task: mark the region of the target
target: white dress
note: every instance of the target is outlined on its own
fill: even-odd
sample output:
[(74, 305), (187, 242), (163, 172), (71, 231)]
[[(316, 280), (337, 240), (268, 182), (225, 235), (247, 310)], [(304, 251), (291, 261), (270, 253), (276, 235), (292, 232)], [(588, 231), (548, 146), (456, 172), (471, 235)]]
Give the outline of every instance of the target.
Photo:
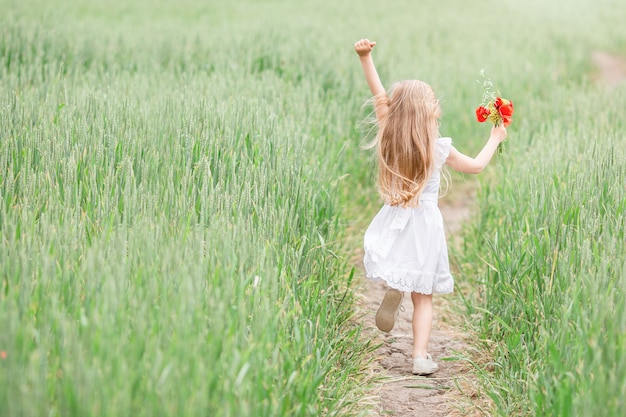
[(449, 267), (448, 252), (442, 216), (438, 206), (438, 198), (441, 176), (441, 169), (450, 152), (451, 138), (438, 138), (435, 147), (436, 167), (421, 196), (417, 207), (403, 208), (399, 206), (384, 205), (372, 221), (365, 234), (364, 241), (365, 256), (364, 263), (367, 277), (373, 279), (382, 279), (392, 288), (402, 291), (426, 294), (453, 292), (454, 282)]

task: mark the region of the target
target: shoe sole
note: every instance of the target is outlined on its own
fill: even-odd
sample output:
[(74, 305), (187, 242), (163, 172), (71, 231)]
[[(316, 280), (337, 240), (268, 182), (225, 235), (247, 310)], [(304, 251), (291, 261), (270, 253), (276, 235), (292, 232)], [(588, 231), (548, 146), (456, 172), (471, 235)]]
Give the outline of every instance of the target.
[(434, 373), (439, 369), (437, 368), (433, 369), (423, 370), (415, 370), (415, 369), (411, 372), (415, 375), (423, 376), (430, 375)]
[(380, 306), (376, 314), (376, 325), (382, 332), (388, 332), (392, 330), (395, 324), (396, 314), (403, 298), (401, 291), (394, 289), (389, 289), (386, 293)]

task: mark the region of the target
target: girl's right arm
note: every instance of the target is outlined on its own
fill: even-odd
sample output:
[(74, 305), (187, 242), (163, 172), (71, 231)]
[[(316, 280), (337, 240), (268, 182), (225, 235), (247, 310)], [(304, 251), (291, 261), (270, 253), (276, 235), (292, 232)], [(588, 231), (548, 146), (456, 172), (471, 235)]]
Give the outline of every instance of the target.
[(384, 87), (380, 79), (373, 61), (371, 52), (376, 43), (377, 42), (371, 42), (367, 39), (361, 39), (355, 43), (354, 47), (356, 52), (359, 56), (365, 77), (369, 87), (375, 99), (375, 108), (377, 119), (380, 121), (384, 116), (388, 107), (388, 101)]
[(452, 169), (463, 173), (476, 174), (480, 172), (485, 168), (492, 158), (500, 142), (504, 141), (507, 135), (506, 128), (502, 125), (492, 127), (490, 136), (488, 141), (478, 155), (474, 159), (460, 152), (453, 147), (451, 149), (446, 162)]

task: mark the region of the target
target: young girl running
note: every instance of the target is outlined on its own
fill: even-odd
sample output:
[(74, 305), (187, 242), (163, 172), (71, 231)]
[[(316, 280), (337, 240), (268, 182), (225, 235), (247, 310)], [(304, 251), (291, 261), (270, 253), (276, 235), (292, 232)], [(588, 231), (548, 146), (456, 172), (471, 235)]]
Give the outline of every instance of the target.
[(359, 56), (366, 80), (373, 95), (378, 129), (376, 138), (372, 146), (378, 149), (378, 188), (384, 204), (367, 229), (364, 239), (365, 254), (364, 261), (367, 278), (384, 280), (389, 288), (376, 314), (376, 323), (380, 330), (388, 332), (393, 328), (404, 292), (410, 292), (414, 308), (412, 322), (414, 342), (413, 351), (413, 374), (422, 375), (432, 374), (439, 368), (427, 351), (431, 331), (433, 314), (432, 293), (452, 293), (454, 284), (449, 267), (447, 247), (442, 217), (438, 207), (438, 197), (442, 167), (444, 163), (453, 169), (465, 173), (479, 173), (484, 169), (507, 134), (504, 126), (493, 127), (487, 143), (475, 158), (462, 154), (451, 145), (451, 139), (439, 137), (440, 105), (431, 87), (418, 79), (394, 83), (388, 96), (376, 71), (371, 52), (376, 43), (363, 39), (355, 43), (355, 50)]

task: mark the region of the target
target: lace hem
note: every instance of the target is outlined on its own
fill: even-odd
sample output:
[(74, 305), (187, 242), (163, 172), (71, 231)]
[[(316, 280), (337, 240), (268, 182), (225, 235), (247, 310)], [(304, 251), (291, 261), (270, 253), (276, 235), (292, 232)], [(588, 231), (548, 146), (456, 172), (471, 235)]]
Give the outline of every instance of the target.
[(423, 294), (445, 294), (452, 293), (454, 288), (454, 279), (450, 273), (440, 274), (410, 271), (394, 270), (396, 271), (377, 271), (375, 270), (367, 273), (367, 278), (374, 280), (382, 280), (386, 282), (389, 287), (402, 291), (409, 292), (415, 292)]

